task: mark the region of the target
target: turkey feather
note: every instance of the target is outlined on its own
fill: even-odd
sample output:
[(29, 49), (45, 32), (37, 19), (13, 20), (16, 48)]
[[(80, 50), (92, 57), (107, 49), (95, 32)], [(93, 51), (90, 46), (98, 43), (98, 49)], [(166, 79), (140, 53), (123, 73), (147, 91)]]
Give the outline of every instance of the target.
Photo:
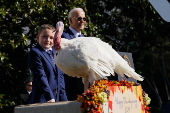
[[(62, 38), (61, 41), (61, 49), (58, 50), (57, 58), (56, 56), (55, 61), (58, 67), (59, 68), (64, 72), (70, 76), (77, 77), (87, 77), (87, 79), (90, 75), (91, 77), (92, 80), (88, 80), (91, 82), (95, 80), (104, 79), (102, 78), (106, 79), (106, 76), (114, 75), (114, 71), (118, 74), (123, 77), (125, 73), (128, 76), (141, 81), (143, 80), (142, 76), (141, 76), (135, 72), (133, 68), (131, 68), (125, 60), (108, 44), (104, 42), (99, 38), (93, 37), (80, 37), (70, 40)], [(91, 73), (91, 71), (94, 71), (94, 73)], [(92, 75), (91, 76), (90, 74), (94, 74)]]
[[(143, 79), (142, 75), (137, 74), (133, 68), (129, 66), (128, 62), (123, 59), (109, 44), (103, 41), (99, 38), (93, 37), (78, 37), (70, 40), (63, 38), (62, 39), (60, 33), (61, 35), (62, 30), (56, 30), (56, 33), (54, 37), (55, 38), (54, 42), (54, 46), (56, 49), (58, 53), (56, 57), (54, 59), (57, 66), (65, 73), (70, 76), (75, 77), (82, 77), (84, 84), (87, 80), (91, 83), (93, 83), (93, 81), (103, 79), (107, 79), (107, 76), (113, 75), (114, 77), (114, 73), (116, 73), (124, 78), (124, 74), (128, 76), (128, 77), (132, 77), (137, 80), (142, 81)], [(59, 27), (60, 28), (55, 28), (57, 29), (61, 28)]]

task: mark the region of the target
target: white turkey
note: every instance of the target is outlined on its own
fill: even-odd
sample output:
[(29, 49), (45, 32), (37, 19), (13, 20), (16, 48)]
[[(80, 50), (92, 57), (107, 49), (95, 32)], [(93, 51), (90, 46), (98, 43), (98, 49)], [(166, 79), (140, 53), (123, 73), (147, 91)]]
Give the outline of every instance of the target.
[(92, 84), (94, 80), (107, 79), (107, 76), (114, 75), (114, 72), (123, 77), (124, 77), (124, 74), (128, 76), (128, 77), (132, 77), (137, 80), (142, 81), (143, 81), (143, 77), (135, 72), (135, 70), (128, 65), (127, 61), (126, 61), (107, 43), (103, 42), (100, 38), (92, 37), (78, 37), (71, 40), (65, 39), (66, 38), (61, 38), (61, 35), (64, 29), (64, 25), (60, 20), (56, 25), (56, 32), (54, 38), (54, 47), (57, 51), (58, 53), (54, 60), (59, 69), (60, 69), (65, 73), (70, 76), (75, 77), (82, 77), (83, 83), (84, 83), (84, 87), (85, 91), (88, 87), (89, 83)]

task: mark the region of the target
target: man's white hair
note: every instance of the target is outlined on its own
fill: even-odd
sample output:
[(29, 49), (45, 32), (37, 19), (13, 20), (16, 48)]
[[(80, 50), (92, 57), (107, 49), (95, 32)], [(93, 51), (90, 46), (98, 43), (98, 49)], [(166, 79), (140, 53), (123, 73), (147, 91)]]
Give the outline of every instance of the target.
[[(74, 8), (71, 10), (70, 11), (68, 15), (68, 19), (71, 17), (73, 17), (74, 12), (79, 11), (83, 11), (83, 12), (85, 11), (81, 8)], [(70, 19), (69, 22), (70, 24)]]

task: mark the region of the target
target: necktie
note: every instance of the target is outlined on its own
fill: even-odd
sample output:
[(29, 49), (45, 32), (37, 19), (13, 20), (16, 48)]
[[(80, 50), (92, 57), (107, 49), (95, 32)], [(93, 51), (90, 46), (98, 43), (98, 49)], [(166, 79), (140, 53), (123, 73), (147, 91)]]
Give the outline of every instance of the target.
[(51, 50), (47, 50), (48, 55), (49, 55), (52, 60), (52, 61), (55, 65), (54, 61), (54, 58), (52, 54), (52, 51)]
[(81, 34), (79, 34), (78, 37), (81, 37)]

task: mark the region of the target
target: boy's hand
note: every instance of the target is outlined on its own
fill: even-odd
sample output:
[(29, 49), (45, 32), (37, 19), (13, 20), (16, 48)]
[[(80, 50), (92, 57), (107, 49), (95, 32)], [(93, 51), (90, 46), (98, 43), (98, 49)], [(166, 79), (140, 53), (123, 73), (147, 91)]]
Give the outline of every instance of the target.
[(55, 99), (50, 99), (52, 100), (46, 101), (49, 102), (55, 102)]

